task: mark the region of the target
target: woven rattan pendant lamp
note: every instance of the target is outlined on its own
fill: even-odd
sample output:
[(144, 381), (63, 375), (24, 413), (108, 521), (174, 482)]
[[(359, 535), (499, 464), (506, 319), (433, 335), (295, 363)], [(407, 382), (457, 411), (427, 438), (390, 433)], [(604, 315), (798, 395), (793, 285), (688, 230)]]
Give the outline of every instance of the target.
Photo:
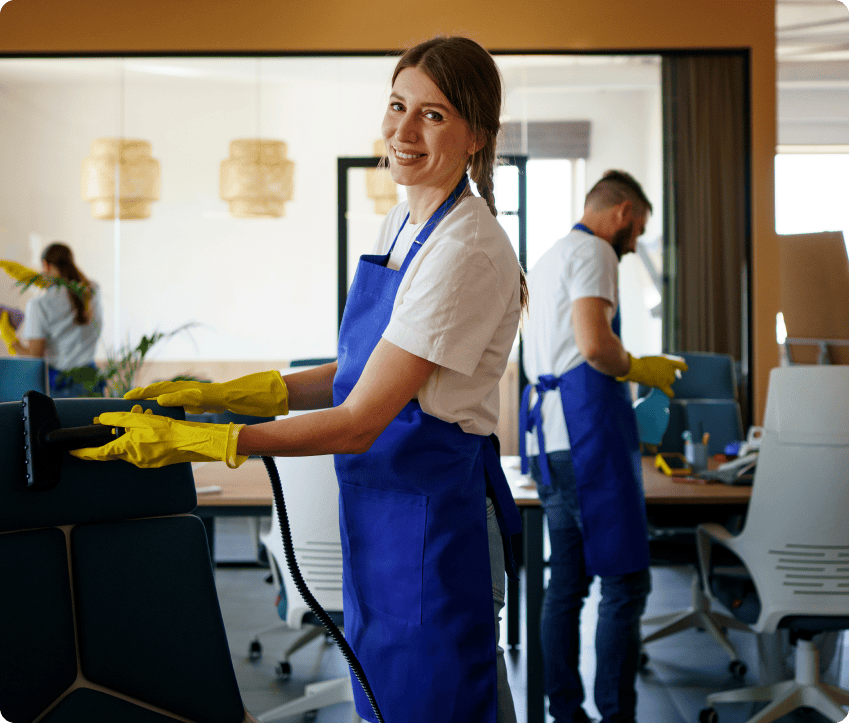
[(256, 103), (257, 137), (232, 140), (229, 148), (230, 156), (220, 164), (220, 197), (228, 202), (230, 215), (236, 218), (277, 218), (285, 215), (285, 203), (293, 198), (294, 163), (287, 158), (287, 146), (284, 141), (263, 139), (261, 135), (261, 93), (260, 60), (257, 57)]
[(160, 198), (160, 162), (152, 157), (152, 145), (146, 140), (125, 138), (126, 70), (122, 60), (120, 79), (120, 99), (119, 124), (121, 136), (100, 138), (93, 141), (90, 150), (90, 156), (83, 160), (81, 172), (81, 195), (83, 200), (90, 202), (92, 217), (99, 219), (143, 219), (151, 216), (152, 202)]
[[(397, 186), (391, 177), (389, 169), (385, 167), (373, 169), (366, 169), (366, 181), (368, 197), (373, 200), (376, 215), (386, 215), (391, 208), (398, 203)], [(374, 156), (381, 156), (385, 155), (385, 148), (384, 141), (378, 139), (374, 144)]]

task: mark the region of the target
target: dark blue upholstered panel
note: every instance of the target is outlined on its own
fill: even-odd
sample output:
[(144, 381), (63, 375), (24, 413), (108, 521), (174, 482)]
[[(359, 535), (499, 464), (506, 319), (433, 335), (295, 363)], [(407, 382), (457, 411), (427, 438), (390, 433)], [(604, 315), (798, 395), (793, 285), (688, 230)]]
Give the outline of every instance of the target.
[(91, 689), (81, 688), (73, 691), (66, 697), (43, 719), (41, 723), (80, 723), (84, 721), (96, 722), (131, 723), (174, 723), (174, 718), (150, 710), (105, 693)]
[[(189, 463), (168, 466), (154, 470), (143, 470), (124, 462), (84, 462), (64, 453), (61, 479), (56, 489), (35, 491), (26, 487), (23, 445), (23, 426), (20, 402), (0, 403), (0, 532), (14, 530), (190, 512), (196, 507), (196, 495)], [(134, 403), (120, 399), (84, 398), (55, 400), (62, 427), (84, 426), (92, 424), (93, 418), (104, 411), (129, 411)], [(156, 414), (183, 419), (183, 408), (163, 408), (152, 402), (142, 402), (143, 408), (152, 408)]]
[(195, 516), (185, 516), (81, 526), (73, 529), (71, 538), (82, 672), (92, 682), (203, 723), (233, 723), (242, 720), (243, 709), (230, 659), (229, 649), (218, 605), (203, 525)]
[(47, 394), (47, 368), (45, 358), (6, 357), (0, 359), (0, 402), (13, 401), (20, 401), (26, 391), (33, 390)]
[(22, 723), (33, 720), (73, 683), (77, 669), (65, 533), (58, 529), (52, 528), (18, 533), (0, 534), (0, 638), (0, 710), (7, 720)]

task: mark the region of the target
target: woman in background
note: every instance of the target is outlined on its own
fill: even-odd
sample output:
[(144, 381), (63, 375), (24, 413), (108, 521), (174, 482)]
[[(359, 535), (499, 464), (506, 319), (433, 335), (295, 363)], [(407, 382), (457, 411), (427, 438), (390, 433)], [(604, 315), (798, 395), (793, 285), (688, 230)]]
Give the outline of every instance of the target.
[[(102, 329), (102, 307), (96, 284), (85, 277), (75, 264), (73, 253), (67, 245), (54, 241), (42, 253), (43, 274), (47, 283), (26, 305), (23, 322), (18, 331), (20, 339), (6, 342), (10, 353), (44, 357), (48, 363), (50, 397), (72, 397), (87, 396), (86, 386), (63, 372), (87, 366), (96, 372), (94, 361), (95, 351)], [(50, 284), (50, 277), (59, 278), (74, 285), (78, 293), (64, 285)]]

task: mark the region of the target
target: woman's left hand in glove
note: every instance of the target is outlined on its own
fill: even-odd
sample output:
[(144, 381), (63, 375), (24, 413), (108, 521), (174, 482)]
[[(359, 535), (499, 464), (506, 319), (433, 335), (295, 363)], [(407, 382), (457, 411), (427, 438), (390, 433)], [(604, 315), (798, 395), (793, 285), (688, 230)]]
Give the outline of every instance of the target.
[(141, 405), (135, 405), (130, 412), (105, 412), (94, 421), (112, 427), (124, 428), (124, 433), (112, 441), (100, 447), (73, 450), (69, 453), (80, 459), (92, 461), (124, 460), (142, 468), (154, 468), (182, 462), (211, 461), (223, 461), (231, 468), (236, 468), (249, 457), (236, 454), (239, 433), (245, 424), (214, 424), (182, 421), (153, 414), (150, 409), (142, 413)]

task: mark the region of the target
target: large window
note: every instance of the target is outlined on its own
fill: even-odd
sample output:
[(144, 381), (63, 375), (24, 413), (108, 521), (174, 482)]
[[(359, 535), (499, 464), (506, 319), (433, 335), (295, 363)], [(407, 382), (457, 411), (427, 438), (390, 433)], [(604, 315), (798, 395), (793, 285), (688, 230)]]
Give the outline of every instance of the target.
[[(70, 244), (83, 271), (100, 284), (107, 316), (100, 357), (127, 341), (197, 321), (191, 336), (181, 335), (156, 348), (157, 360), (281, 360), (334, 355), (337, 327), (337, 158), (371, 156), (380, 132), (394, 57), (184, 57), (114, 58), (3, 58), (0, 68), (0, 256), (37, 267), (42, 249), (56, 239)], [(519, 125), (574, 122), (587, 130), (588, 151), (582, 159), (531, 157), (526, 168), (529, 265), (579, 218), (584, 190), (609, 168), (626, 169), (642, 181), (656, 208), (662, 207), (662, 176), (659, 59), (653, 56), (496, 56), (505, 80), (504, 120)], [(160, 193), (147, 219), (107, 220), (93, 217), (90, 203), (82, 199), (81, 168), (96, 139), (119, 137), (147, 140), (160, 167)], [(235, 218), (221, 197), (220, 174), (232, 141), (259, 137), (285, 141), (287, 158), (294, 163), (294, 194), (281, 218)], [(660, 351), (660, 339), (642, 323), (650, 316), (649, 281), (640, 259), (628, 258), (621, 267), (624, 336), (633, 352)], [(355, 241), (366, 251), (381, 218), (366, 193), (366, 170), (351, 173), (350, 219), (362, 232)], [(22, 308), (25, 300), (5, 277), (0, 279), (0, 304)], [(506, 200), (517, 170), (507, 167), (498, 171), (496, 195)], [(512, 240), (517, 243), (516, 216), (500, 216)], [(645, 239), (661, 237), (661, 213), (657, 213)]]
[(849, 203), (846, 198), (849, 185), (849, 148), (838, 148), (841, 152), (780, 152), (775, 158), (775, 185), (776, 229), (778, 234), (794, 234), (827, 231), (842, 231), (849, 252)]

